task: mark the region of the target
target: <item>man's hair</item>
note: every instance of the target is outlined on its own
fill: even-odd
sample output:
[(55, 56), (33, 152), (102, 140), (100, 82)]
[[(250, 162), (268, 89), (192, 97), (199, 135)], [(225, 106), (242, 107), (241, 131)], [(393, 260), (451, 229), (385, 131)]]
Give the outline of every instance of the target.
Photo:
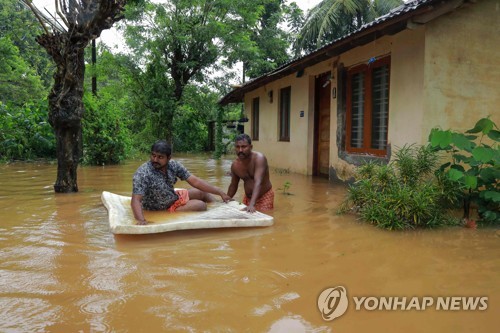
[(236, 143), (237, 141), (241, 141), (246, 140), (249, 145), (251, 145), (251, 141), (252, 141), (249, 135), (242, 133), (244, 134), (241, 134), (237, 135), (234, 141)]
[(166, 155), (167, 157), (171, 155), (172, 150), (170, 144), (164, 140), (158, 140), (153, 144), (151, 148), (151, 152), (154, 152)]

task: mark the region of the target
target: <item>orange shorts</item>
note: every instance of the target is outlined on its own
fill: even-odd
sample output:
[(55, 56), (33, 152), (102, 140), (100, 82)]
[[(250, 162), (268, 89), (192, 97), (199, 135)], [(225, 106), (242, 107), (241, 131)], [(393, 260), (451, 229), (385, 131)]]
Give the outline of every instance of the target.
[[(259, 198), (257, 200), (255, 204), (255, 209), (259, 211), (268, 210), (269, 210), (273, 209), (274, 205), (274, 192), (272, 188)], [(243, 199), (243, 203), (248, 206), (250, 199), (245, 195)]]
[(175, 191), (179, 198), (179, 199), (172, 204), (167, 210), (167, 211), (171, 212), (175, 212), (176, 209), (180, 207), (185, 205), (189, 200), (189, 193), (187, 189), (181, 189)]

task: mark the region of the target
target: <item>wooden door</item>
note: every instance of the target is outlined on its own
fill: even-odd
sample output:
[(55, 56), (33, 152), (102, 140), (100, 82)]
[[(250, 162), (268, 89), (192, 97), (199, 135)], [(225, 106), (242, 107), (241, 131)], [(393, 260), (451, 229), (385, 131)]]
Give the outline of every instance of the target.
[(314, 164), (313, 162), (314, 175), (328, 177), (329, 175), (329, 164), (330, 142), (330, 112), (331, 90), (330, 73), (323, 73), (315, 79), (315, 129), (314, 131), (315, 135)]

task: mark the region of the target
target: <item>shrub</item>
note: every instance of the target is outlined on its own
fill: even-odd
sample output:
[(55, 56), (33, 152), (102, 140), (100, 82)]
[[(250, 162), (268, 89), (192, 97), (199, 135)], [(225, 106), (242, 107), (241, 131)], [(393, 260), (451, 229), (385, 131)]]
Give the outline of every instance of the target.
[(86, 109), (83, 120), (83, 163), (94, 165), (117, 164), (126, 158), (131, 145), (130, 133), (127, 127), (126, 117), (122, 108), (114, 101), (113, 97), (105, 93), (101, 93), (99, 99), (89, 94), (85, 94), (84, 99), (85, 109)]
[(40, 158), (55, 158), (55, 138), (54, 133), (50, 125), (47, 121), (48, 105), (46, 100), (40, 100), (35, 102), (29, 102), (20, 107), (11, 105), (7, 106), (0, 102), (0, 159), (7, 160), (26, 160)]
[(432, 227), (452, 223), (451, 219), (447, 217), (443, 208), (444, 195), (443, 185), (432, 176), (437, 164), (437, 153), (428, 146), (420, 146), (410, 145), (403, 147), (396, 152), (394, 160), (386, 166), (373, 163), (368, 163), (358, 168), (355, 183), (348, 188), (348, 195), (341, 208), (341, 212), (352, 210), (356, 211), (362, 219), (382, 228), (393, 230), (397, 230), (421, 227)]
[(449, 183), (451, 187), (456, 188), (456, 198), (464, 201), (464, 219), (470, 219), (471, 202), (477, 206), (480, 221), (484, 223), (500, 223), (500, 169), (499, 165), (500, 157), (500, 134), (495, 123), (488, 118), (481, 118), (473, 128), (463, 133), (447, 130), (433, 129), (429, 137), (430, 144), (437, 151), (445, 151), (449, 156), (450, 161), (442, 165), (438, 172), (438, 176), (444, 181)]

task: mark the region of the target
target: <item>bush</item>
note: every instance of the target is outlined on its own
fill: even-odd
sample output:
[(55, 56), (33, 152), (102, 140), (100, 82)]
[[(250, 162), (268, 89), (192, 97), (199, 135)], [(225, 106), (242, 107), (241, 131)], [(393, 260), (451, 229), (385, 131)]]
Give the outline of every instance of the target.
[(84, 98), (85, 110), (83, 121), (83, 163), (88, 164), (95, 165), (118, 164), (126, 158), (131, 146), (130, 132), (127, 127), (127, 120), (123, 107), (116, 103), (115, 99), (111, 96), (102, 92), (98, 99), (90, 94), (85, 94)]
[(393, 230), (398, 230), (422, 227), (433, 227), (454, 222), (444, 213), (443, 204), (446, 200), (444, 195), (446, 191), (442, 188), (442, 184), (435, 179), (432, 174), (437, 164), (437, 153), (428, 146), (419, 146), (411, 145), (403, 147), (396, 152), (395, 159), (387, 165), (381, 165), (373, 163), (366, 164), (358, 168), (355, 183), (348, 188), (348, 195), (341, 208), (341, 212), (352, 210), (356, 211), (362, 219), (382, 228)]
[(3, 105), (0, 101), (0, 159), (5, 160), (26, 160), (40, 158), (55, 158), (56, 154), (56, 147), (54, 132), (47, 120), (48, 106), (47, 101), (45, 99), (34, 102), (30, 102), (20, 107)]
[(207, 121), (198, 115), (196, 110), (192, 107), (188, 105), (183, 105), (178, 108), (178, 111), (175, 116), (173, 124), (174, 132), (173, 144), (175, 151), (190, 152), (197, 152), (205, 150), (208, 142), (208, 136)]
[(450, 184), (451, 188), (457, 188), (456, 197), (464, 201), (464, 219), (470, 219), (471, 202), (475, 204), (478, 210), (479, 221), (485, 223), (500, 223), (500, 169), (499, 165), (500, 157), (500, 134), (495, 123), (488, 118), (481, 118), (473, 128), (463, 133), (448, 130), (444, 131), (436, 128), (432, 130), (429, 139), (432, 147), (437, 151), (445, 151), (449, 156), (450, 161), (442, 165), (438, 173), (439, 177)]

